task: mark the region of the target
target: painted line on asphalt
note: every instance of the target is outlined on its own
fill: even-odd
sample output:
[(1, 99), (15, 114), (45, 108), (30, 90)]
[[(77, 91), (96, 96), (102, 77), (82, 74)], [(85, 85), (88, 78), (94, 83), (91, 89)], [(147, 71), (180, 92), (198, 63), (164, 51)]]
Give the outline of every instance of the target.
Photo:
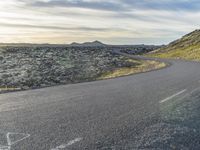
[(77, 138), (75, 139), (70, 141), (66, 144), (61, 144), (63, 145), (57, 146), (56, 148), (50, 149), (53, 150), (59, 150), (64, 149), (76, 143), (81, 141), (83, 138)]
[[(10, 146), (19, 142), (28, 138), (29, 136), (30, 138), (30, 134), (18, 133), (8, 132), (6, 136), (7, 138), (8, 145)], [(10, 135), (21, 135), (25, 136), (21, 138), (20, 139), (13, 142), (11, 142), (10, 137)]]
[(6, 146), (0, 145), (0, 150), (10, 150), (10, 146)]
[(187, 89), (185, 89), (172, 95), (160, 101), (159, 103), (163, 103), (167, 101), (172, 99), (172, 98), (176, 97), (181, 94), (187, 91)]
[[(11, 146), (15, 144), (28, 138), (29, 136), (30, 138), (30, 134), (19, 133), (9, 132), (6, 134), (7, 144), (8, 145), (0, 145), (0, 150), (11, 150)], [(10, 136), (12, 135), (16, 135), (14, 136), (18, 135), (21, 136), (17, 139), (19, 140), (16, 140), (12, 141)]]

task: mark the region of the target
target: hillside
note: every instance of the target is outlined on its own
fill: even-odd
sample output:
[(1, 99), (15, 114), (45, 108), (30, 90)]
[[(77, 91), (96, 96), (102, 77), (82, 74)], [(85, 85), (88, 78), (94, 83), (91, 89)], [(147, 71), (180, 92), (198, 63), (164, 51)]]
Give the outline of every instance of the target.
[(79, 46), (84, 47), (101, 47), (106, 46), (106, 45), (99, 41), (94, 41), (92, 42), (78, 43), (74, 42), (69, 45), (72, 46), (76, 46), (81, 47)]
[(147, 55), (149, 55), (154, 57), (169, 58), (173, 58), (182, 59), (193, 60), (200, 61), (200, 30), (196, 30), (192, 32), (173, 42), (166, 46), (161, 48), (154, 51)]

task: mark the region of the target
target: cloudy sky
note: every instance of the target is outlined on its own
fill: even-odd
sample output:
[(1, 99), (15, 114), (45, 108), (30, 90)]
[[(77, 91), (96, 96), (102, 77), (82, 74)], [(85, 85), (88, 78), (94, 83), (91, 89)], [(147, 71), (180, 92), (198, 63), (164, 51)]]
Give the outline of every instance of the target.
[(23, 43), (70, 43), (74, 41), (79, 42), (98, 40), (111, 44), (165, 44), (187, 33), (199, 28), (200, 22), (200, 0), (0, 0), (0, 43), (6, 42)]

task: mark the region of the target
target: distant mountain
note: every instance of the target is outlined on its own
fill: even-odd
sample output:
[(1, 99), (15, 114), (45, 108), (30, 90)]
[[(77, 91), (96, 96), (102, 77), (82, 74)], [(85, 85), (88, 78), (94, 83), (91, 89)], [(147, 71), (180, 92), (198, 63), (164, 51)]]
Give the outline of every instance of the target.
[(80, 46), (80, 44), (76, 42), (74, 42), (69, 45), (71, 46)]
[(192, 32), (175, 41), (172, 42), (168, 45), (156, 50), (152, 52), (151, 53), (150, 55), (158, 57), (167, 58), (179, 58), (191, 60), (200, 60), (200, 30), (196, 30)]
[(107, 45), (99, 41), (94, 41), (92, 42), (78, 43), (74, 42), (69, 45), (72, 46), (76, 46), (89, 47), (102, 47)]

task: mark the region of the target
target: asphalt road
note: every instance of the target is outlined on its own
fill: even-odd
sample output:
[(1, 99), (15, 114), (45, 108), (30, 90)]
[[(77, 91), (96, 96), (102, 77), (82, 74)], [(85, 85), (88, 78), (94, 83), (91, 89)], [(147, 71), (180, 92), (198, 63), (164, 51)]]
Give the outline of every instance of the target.
[(162, 149), (200, 149), (200, 63), (177, 60), (164, 60), (172, 64), (164, 69), (114, 79), (69, 85), (65, 85), (34, 90), (10, 93), (0, 94), (0, 150), (107, 150)]

